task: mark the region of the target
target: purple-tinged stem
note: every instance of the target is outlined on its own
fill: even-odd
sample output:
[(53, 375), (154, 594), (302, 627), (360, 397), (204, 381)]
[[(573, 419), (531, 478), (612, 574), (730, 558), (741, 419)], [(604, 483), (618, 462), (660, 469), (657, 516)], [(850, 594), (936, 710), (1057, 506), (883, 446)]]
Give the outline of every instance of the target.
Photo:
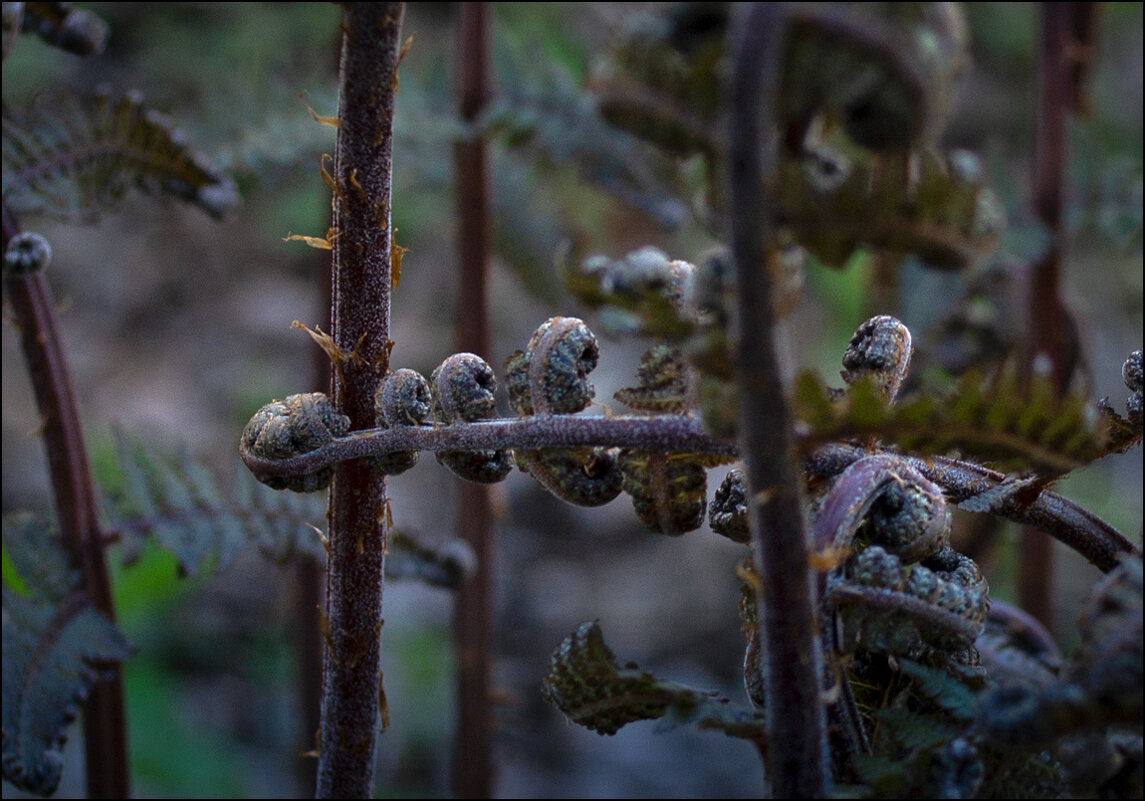
[[(47, 457), (59, 529), (73, 564), (79, 569), (85, 594), (93, 607), (114, 622), (116, 616), (104, 554), (104, 539), (99, 522), (99, 512), (77, 405), (56, 324), (55, 305), (42, 272), (26, 276), (5, 277), (4, 282), (43, 423), (42, 432)], [(130, 794), (125, 707), (121, 669), (116, 665), (94, 684), (82, 708), (88, 797), (95, 798), (125, 798)], [(10, 240), (20, 232), (18, 221), (5, 203), (3, 210), (3, 244), (6, 252)]]
[[(351, 431), (374, 426), (374, 392), (388, 365), (391, 270), (391, 157), (402, 4), (353, 3), (343, 6), (343, 41), (338, 129), (335, 158), (332, 336), (340, 352), (335, 361), (334, 402), (351, 419)], [(327, 646), (324, 659), (322, 717), (317, 796), (323, 798), (363, 798), (372, 796), (381, 691), (380, 662), (384, 557), (387, 545), (385, 475), (366, 459), (338, 464), (330, 490), (329, 553), (326, 590)]]
[(781, 3), (757, 3), (745, 12), (731, 51), (734, 55), (730, 101), (730, 146), (728, 170), (730, 180), (732, 249), (736, 267), (739, 327), (738, 360), (741, 411), (740, 436), (749, 490), (752, 553), (760, 580), (757, 589), (764, 681), (767, 697), (767, 777), (775, 798), (813, 798), (831, 795), (825, 710), (820, 698), (821, 664), (814, 588), (809, 561), (809, 544), (790, 412), (781, 378), (773, 336), (774, 302), (767, 261), (777, 246), (770, 184), (775, 178), (779, 134), (773, 118), (777, 95), (785, 12)]

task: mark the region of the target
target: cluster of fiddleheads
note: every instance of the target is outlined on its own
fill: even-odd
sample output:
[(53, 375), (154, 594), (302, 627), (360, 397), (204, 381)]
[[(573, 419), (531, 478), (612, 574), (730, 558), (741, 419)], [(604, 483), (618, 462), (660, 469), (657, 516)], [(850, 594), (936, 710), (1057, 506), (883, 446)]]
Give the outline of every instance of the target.
[[(1021, 520), (1082, 519), (1047, 487), (1054, 478), (1140, 437), (1140, 358), (1126, 419), (1106, 405), (1096, 427), (1077, 398), (1057, 399), (1036, 381), (1026, 388), (1006, 374), (968, 376), (957, 395), (902, 398), (912, 347), (911, 333), (885, 314), (860, 325), (843, 359), (845, 391), (804, 375), (795, 385), (796, 430), (814, 521), (813, 565), (819, 572), (817, 611), (827, 661), (822, 694), (830, 700), (835, 778), (875, 793), (975, 794), (1001, 760), (978, 718), (978, 697), (987, 671), (976, 647), (988, 624), (988, 587), (975, 561), (949, 548), (949, 505)], [(897, 254), (914, 253), (934, 268), (963, 268), (994, 246), (1001, 219), (976, 162), (967, 153), (938, 154), (930, 147), (948, 109), (966, 49), (964, 24), (954, 5), (910, 6), (898, 11), (800, 6), (785, 13), (776, 222), (788, 250), (768, 252), (761, 267), (796, 286), (806, 251), (827, 265), (842, 266), (860, 246)], [(516, 462), (556, 496), (593, 506), (627, 492), (644, 524), (668, 534), (700, 527), (707, 504), (706, 470), (726, 457), (739, 417), (734, 360), (736, 333), (727, 302), (730, 271), (723, 253), (690, 264), (648, 247), (618, 259), (598, 255), (568, 273), (570, 287), (610, 333), (660, 338), (642, 359), (637, 386), (617, 392), (616, 399), (641, 413), (623, 422), (633, 430), (646, 423), (646, 443), (613, 440), (579, 425), (594, 393), (586, 377), (599, 358), (596, 340), (578, 318), (552, 318), (504, 365), (511, 408), (534, 427), (503, 428), (499, 445), (512, 448)], [(716, 159), (724, 143), (693, 113), (716, 97), (728, 11), (720, 4), (688, 5), (662, 27), (638, 31), (595, 82), (602, 115), (673, 153)], [(545, 695), (575, 720), (606, 734), (627, 722), (702, 707), (694, 690), (671, 686), (633, 668), (618, 669), (595, 624), (584, 624), (554, 653)], [(767, 497), (733, 469), (716, 492), (708, 516), (711, 529), (741, 543), (749, 540), (749, 511)], [(751, 564), (745, 564), (746, 686), (758, 708), (768, 706)], [(1104, 571), (1135, 547), (1099, 523), (1071, 543)], [(712, 445), (656, 440), (659, 424), (701, 418)], [(471, 417), (440, 412), (434, 434), (466, 424), (470, 435), (499, 425), (485, 400)], [(978, 460), (1011, 458), (1035, 469), (1036, 475), (1011, 478), (977, 464), (942, 456), (955, 447)], [(690, 718), (734, 732), (753, 731), (759, 714), (735, 714), (714, 725), (706, 712)], [(428, 433), (422, 444), (440, 453), (492, 456), (503, 449), (440, 448)], [(549, 441), (514, 439), (517, 432), (543, 430)], [(480, 396), (493, 385), (489, 378), (475, 382)], [(712, 188), (706, 201), (718, 209), (719, 194)]]

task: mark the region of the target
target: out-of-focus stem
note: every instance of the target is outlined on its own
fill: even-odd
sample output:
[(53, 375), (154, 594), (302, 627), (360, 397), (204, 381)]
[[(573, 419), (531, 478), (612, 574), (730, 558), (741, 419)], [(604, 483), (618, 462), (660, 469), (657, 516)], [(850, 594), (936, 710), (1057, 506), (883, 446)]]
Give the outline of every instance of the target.
[[(42, 272), (26, 276), (5, 277), (5, 285), (43, 425), (42, 432), (48, 463), (58, 524), (64, 544), (81, 576), (84, 591), (92, 606), (114, 622), (116, 616), (104, 554), (104, 540), (99, 523), (98, 508), (77, 405), (56, 324), (55, 306)], [(116, 666), (94, 684), (82, 708), (88, 795), (92, 798), (126, 798), (130, 791), (122, 671)], [(5, 204), (3, 208), (3, 246), (6, 251), (10, 240), (20, 232), (18, 221)]]
[[(458, 662), (458, 718), (452, 770), (453, 793), (460, 798), (490, 798), (494, 778), (493, 721), (490, 697), (490, 668), (492, 660), (492, 584), (493, 516), (489, 488), (463, 481), (459, 485), (458, 535), (470, 543), (477, 560), (477, 570), (458, 590), (455, 603), (454, 638)], [(485, 142), (480, 135), (454, 143), (455, 191), (458, 219), (459, 297), (457, 303), (455, 342), (458, 349), (488, 358), (489, 340), (486, 279), (490, 237)], [(474, 122), (487, 99), (487, 3), (460, 3), (455, 72), (461, 120)]]
[[(1082, 68), (1074, 53), (1089, 51), (1093, 42), (1079, 40), (1078, 36), (1093, 37), (1095, 3), (1041, 3), (1042, 20), (1038, 72), (1038, 94), (1034, 153), (1033, 190), (1035, 213), (1051, 232), (1052, 244), (1044, 256), (1033, 266), (1028, 302), (1029, 332), (1024, 367), (1027, 373), (1047, 367), (1059, 396), (1065, 394), (1077, 366), (1080, 348), (1076, 328), (1061, 296), (1064, 227), (1062, 223), (1064, 182), (1068, 157), (1066, 135), (1066, 116), (1081, 95)], [(1018, 584), (1019, 604), (1042, 623), (1052, 627), (1051, 605), (1053, 561), (1052, 542), (1039, 532), (1031, 531), (1023, 538)]]
[(739, 321), (738, 362), (741, 406), (740, 439), (751, 497), (750, 510), (752, 553), (760, 580), (757, 589), (765, 690), (767, 695), (767, 777), (776, 798), (816, 798), (831, 794), (825, 712), (820, 697), (821, 659), (800, 476), (791, 423), (774, 344), (774, 302), (767, 260), (777, 247), (771, 182), (775, 181), (778, 135), (774, 119), (785, 11), (781, 3), (757, 3), (746, 11), (732, 44), (733, 66), (730, 102), (729, 161), (732, 248), (735, 262)]

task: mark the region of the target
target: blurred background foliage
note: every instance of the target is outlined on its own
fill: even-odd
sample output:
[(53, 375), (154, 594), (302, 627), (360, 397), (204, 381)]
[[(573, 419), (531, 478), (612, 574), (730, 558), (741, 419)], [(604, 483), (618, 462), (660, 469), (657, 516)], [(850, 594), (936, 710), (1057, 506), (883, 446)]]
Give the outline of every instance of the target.
[[(308, 376), (315, 345), (289, 323), (325, 324), (320, 275), (328, 268), (327, 253), (281, 240), (289, 234), (323, 235), (329, 223), (329, 196), (317, 169), (335, 136), (307, 112), (337, 113), (338, 9), (313, 3), (92, 3), (113, 31), (106, 53), (84, 62), (23, 36), (4, 65), (3, 102), (13, 105), (55, 88), (139, 90), (151, 106), (169, 113), (194, 146), (236, 177), (244, 206), (222, 225), (191, 209), (136, 196), (95, 226), (79, 227), (32, 217), (21, 222), (49, 237), (56, 255), (48, 275), (61, 307), (62, 330), (99, 479), (114, 483), (112, 424), (159, 444), (188, 442), (198, 458), (225, 476), (238, 468), (236, 440), (248, 416), (269, 398), (324, 386)], [(550, 650), (581, 621), (599, 618), (616, 653), (664, 675), (741, 698), (742, 639), (735, 610), (739, 548), (706, 530), (672, 541), (644, 531), (624, 500), (594, 511), (563, 506), (520, 475), (495, 488), (499, 516), (498, 581), (499, 794), (507, 796), (750, 796), (759, 793), (759, 761), (748, 745), (685, 729), (653, 738), (650, 724), (635, 724), (609, 739), (572, 727), (540, 700), (539, 684)], [(561, 249), (618, 256), (649, 243), (679, 258), (694, 259), (715, 241), (693, 213), (702, 182), (697, 164), (677, 165), (595, 120), (581, 88), (595, 55), (610, 44), (642, 4), (496, 3), (492, 28), (494, 94), (487, 114), (496, 233), (491, 296), (495, 363), (525, 343), (536, 326), (551, 314), (578, 314), (554, 264)], [(311, 794), (314, 762), (296, 756), (313, 745), (302, 730), (291, 571), (248, 553), (218, 574), (179, 580), (172, 556), (150, 547), (114, 577), (122, 628), (138, 650), (126, 669), (134, 786), (140, 796), (266, 797)], [(1142, 5), (1105, 3), (1087, 116), (1071, 123), (1065, 290), (1079, 322), (1095, 397), (1123, 398), (1119, 364), (1142, 340)], [(394, 225), (408, 253), (394, 301), (394, 364), (429, 372), (451, 349), (455, 277), (451, 144), (462, 133), (451, 92), (456, 4), (418, 3), (408, 6), (405, 28), (415, 39), (401, 70), (395, 145)], [(975, 61), (946, 141), (980, 152), (1007, 207), (1011, 227), (997, 262), (1016, 270), (1048, 241), (1028, 210), (1038, 24), (1036, 3), (969, 4)], [(449, 597), (442, 591), (394, 581), (387, 588), (383, 649), (392, 727), (380, 740), (379, 795), (397, 797), (446, 795), (454, 700)], [(872, 258), (861, 253), (845, 271), (809, 266), (803, 300), (782, 324), (789, 368), (813, 366), (833, 380), (850, 333), (872, 311), (897, 313), (919, 336), (946, 313), (972, 277), (905, 265), (896, 308), (870, 309)], [(3, 511), (50, 507), (37, 418), (14, 332), (4, 326)], [(1100, 463), (1061, 482), (1060, 490), (1141, 541), (1141, 458), (1137, 452)], [(449, 538), (455, 516), (452, 478), (428, 459), (391, 481), (395, 521), (432, 541)], [(1056, 634), (1074, 642), (1076, 609), (1097, 571), (1063, 552), (1057, 563)], [(608, 342), (595, 380), (600, 401), (631, 381), (642, 348), (634, 342)], [(989, 575), (995, 595), (1012, 599), (1016, 535), (1006, 532)], [(79, 791), (82, 749), (71, 748), (61, 796)], [(1002, 304), (982, 310), (1005, 318), (1016, 311)]]

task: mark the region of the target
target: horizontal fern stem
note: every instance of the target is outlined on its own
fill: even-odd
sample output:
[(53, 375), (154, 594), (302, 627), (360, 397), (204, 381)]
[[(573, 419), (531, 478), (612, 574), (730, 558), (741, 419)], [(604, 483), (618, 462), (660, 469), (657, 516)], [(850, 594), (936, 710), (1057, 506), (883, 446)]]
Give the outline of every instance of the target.
[[(264, 459), (243, 452), (243, 462), (260, 478), (303, 476), (343, 461), (378, 456), (398, 451), (462, 451), (507, 449), (534, 450), (559, 447), (611, 446), (667, 453), (706, 453), (738, 457), (736, 444), (711, 438), (699, 420), (688, 415), (624, 416), (540, 415), (434, 426), (403, 426), (360, 430), (334, 440), (319, 449), (285, 459)], [(1056, 493), (1043, 489), (1022, 500), (1001, 496), (984, 510), (973, 504), (974, 509), (1041, 529), (1078, 552), (1105, 573), (1119, 564), (1119, 554), (1139, 552), (1139, 548), (1104, 521)], [(984, 496), (1007, 480), (1007, 475), (973, 463), (934, 455), (924, 459), (900, 456), (905, 462), (942, 488), (950, 502), (961, 505)], [(839, 444), (817, 448), (803, 463), (808, 478), (824, 479), (836, 475), (855, 461), (871, 453), (866, 448)]]
[(538, 415), (522, 418), (507, 418), (439, 426), (402, 426), (359, 430), (334, 440), (317, 450), (285, 459), (264, 459), (243, 452), (244, 463), (258, 477), (284, 477), (305, 475), (342, 461), (402, 451), (466, 451), (508, 449), (534, 450), (557, 447), (614, 446), (660, 452), (709, 453), (733, 456), (738, 452), (734, 444), (715, 440), (708, 435), (699, 420), (686, 415), (661, 415), (653, 417), (626, 416), (604, 417), (563, 415)]

